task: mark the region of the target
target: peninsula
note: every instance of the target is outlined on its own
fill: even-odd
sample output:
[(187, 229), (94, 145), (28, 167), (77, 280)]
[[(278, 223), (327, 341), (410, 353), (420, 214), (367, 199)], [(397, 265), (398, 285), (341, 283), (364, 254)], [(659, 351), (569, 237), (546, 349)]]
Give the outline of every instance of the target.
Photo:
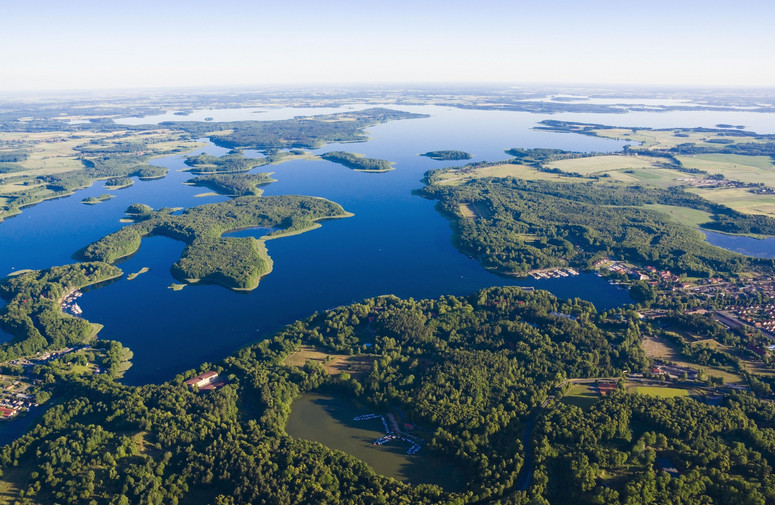
[[(351, 216), (341, 206), (325, 199), (305, 196), (285, 195), (265, 197), (248, 196), (235, 198), (224, 202), (193, 207), (174, 215), (168, 208), (143, 213), (148, 208), (136, 203), (128, 211), (135, 224), (127, 226), (91, 244), (77, 253), (77, 257), (90, 261), (114, 262), (137, 251), (143, 237), (150, 235), (163, 235), (187, 243), (182, 256), (172, 267), (173, 276), (187, 283), (203, 281), (214, 282), (235, 290), (251, 290), (256, 288), (260, 278), (271, 271), (272, 262), (266, 250), (264, 241), (285, 235), (301, 233), (319, 226), (318, 221)], [(274, 232), (259, 239), (248, 237), (222, 237), (225, 232), (252, 227), (276, 228)]]

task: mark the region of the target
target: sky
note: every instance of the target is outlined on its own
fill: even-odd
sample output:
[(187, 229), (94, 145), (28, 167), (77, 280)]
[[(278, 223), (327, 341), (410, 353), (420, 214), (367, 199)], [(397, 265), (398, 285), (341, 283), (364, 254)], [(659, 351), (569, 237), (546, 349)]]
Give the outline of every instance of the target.
[(121, 2), (77, 0), (0, 0), (4, 21), (0, 36), (0, 91), (14, 91), (211, 86), (254, 86), (283, 84), (368, 83), (535, 83), (726, 87), (775, 87), (775, 3), (770, 0), (723, 2), (712, 0), (652, 0), (644, 2), (584, 0), (372, 1), (327, 1), (166, 0)]

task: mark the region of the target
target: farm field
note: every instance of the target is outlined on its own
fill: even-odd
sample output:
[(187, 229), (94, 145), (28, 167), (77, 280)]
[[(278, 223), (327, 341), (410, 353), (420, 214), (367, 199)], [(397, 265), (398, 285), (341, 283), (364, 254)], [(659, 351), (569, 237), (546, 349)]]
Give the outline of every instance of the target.
[(490, 177), (500, 178), (513, 177), (529, 180), (543, 180), (577, 182), (584, 181), (584, 179), (575, 178), (570, 179), (559, 174), (543, 172), (526, 165), (507, 163), (497, 165), (473, 168), (469, 167), (457, 170), (451, 170), (443, 174), (439, 184), (452, 185), (459, 185), (469, 180)]
[(744, 188), (689, 188), (687, 191), (694, 193), (710, 201), (724, 205), (743, 213), (775, 216), (775, 195), (767, 194), (755, 194)]
[(677, 156), (683, 167), (702, 170), (713, 174), (718, 173), (722, 174), (728, 179), (748, 183), (762, 183), (770, 187), (775, 187), (775, 166), (769, 156), (748, 156), (732, 154), (702, 154), (694, 156)]
[(646, 157), (619, 155), (603, 155), (599, 156), (595, 156), (565, 159), (551, 162), (545, 165), (549, 168), (558, 169), (564, 172), (576, 173), (587, 176), (604, 172), (623, 170), (629, 169), (650, 168), (656, 167), (654, 160)]
[(317, 362), (322, 366), (328, 374), (333, 375), (344, 372), (353, 375), (362, 375), (368, 372), (375, 358), (363, 355), (347, 355), (330, 353), (309, 345), (302, 345), (293, 353), (286, 357), (284, 364), (288, 366), (302, 367), (309, 361)]

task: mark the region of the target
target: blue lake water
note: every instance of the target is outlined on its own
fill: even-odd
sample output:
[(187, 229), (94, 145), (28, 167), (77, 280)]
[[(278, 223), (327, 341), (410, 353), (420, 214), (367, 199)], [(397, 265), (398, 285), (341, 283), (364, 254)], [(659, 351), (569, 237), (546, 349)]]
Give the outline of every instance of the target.
[(42, 417), (45, 412), (55, 404), (53, 400), (39, 407), (34, 407), (26, 413), (18, 414), (18, 416), (11, 421), (3, 421), (0, 425), (0, 446), (7, 445), (23, 435)]
[[(492, 285), (520, 285), (546, 289), (563, 298), (580, 297), (593, 301), (601, 310), (630, 302), (627, 293), (590, 274), (560, 279), (519, 281), (493, 274), (452, 247), (450, 223), (434, 210), (434, 203), (412, 194), (426, 170), (476, 161), (495, 161), (507, 158), (503, 150), (513, 147), (553, 147), (571, 150), (604, 152), (620, 150), (625, 143), (601, 138), (531, 130), (539, 120), (560, 117), (517, 112), (469, 111), (449, 107), (394, 107), (433, 114), (431, 118), (396, 121), (370, 128), (370, 140), (364, 143), (330, 144), (314, 152), (345, 150), (394, 161), (396, 170), (379, 174), (356, 172), (331, 162), (299, 160), (254, 170), (273, 171), (276, 182), (264, 187), (264, 195), (298, 194), (324, 197), (339, 203), (354, 217), (323, 222), (322, 227), (307, 233), (266, 242), (275, 268), (252, 293), (237, 293), (216, 285), (190, 285), (179, 291), (171, 290), (170, 266), (178, 259), (185, 244), (161, 236), (145, 239), (138, 253), (118, 265), (128, 274), (147, 266), (151, 270), (130, 281), (124, 278), (85, 292), (79, 303), (86, 319), (105, 325), (100, 337), (118, 340), (134, 350), (133, 366), (123, 379), (128, 383), (160, 382), (203, 362), (221, 359), (236, 349), (272, 334), (284, 325), (318, 311), (384, 294), (421, 298), (448, 294), (463, 295)], [(137, 182), (131, 187), (110, 192), (115, 198), (95, 206), (82, 205), (79, 200), (107, 192), (101, 182), (72, 196), (39, 204), (0, 224), (0, 243), (13, 245), (0, 249), (0, 276), (22, 268), (40, 268), (72, 262), (72, 253), (120, 227), (124, 209), (131, 203), (145, 203), (154, 207), (187, 207), (225, 200), (223, 196), (196, 197), (203, 189), (182, 184), (193, 176), (182, 171), (184, 156), (172, 156), (152, 162), (171, 170), (165, 179)], [(474, 154), (471, 161), (438, 162), (417, 154), (440, 149), (460, 149)], [(573, 115), (573, 120), (622, 124), (626, 115)], [(258, 119), (289, 117), (306, 112), (295, 109), (280, 109), (253, 115)], [(251, 112), (207, 111), (219, 120), (240, 119)], [(211, 144), (197, 151), (218, 155), (228, 152)], [(678, 120), (671, 126), (697, 126)]]
[(761, 239), (743, 236), (730, 235), (704, 230), (702, 230), (710, 244), (735, 252), (749, 256), (765, 258), (775, 258), (775, 237)]

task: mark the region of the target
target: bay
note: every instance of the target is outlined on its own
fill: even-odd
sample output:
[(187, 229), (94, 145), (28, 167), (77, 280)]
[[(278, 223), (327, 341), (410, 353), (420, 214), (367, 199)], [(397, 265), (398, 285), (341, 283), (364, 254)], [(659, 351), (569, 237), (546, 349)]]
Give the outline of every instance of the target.
[[(341, 204), (354, 217), (323, 222), (318, 230), (266, 242), (275, 268), (252, 293), (237, 293), (216, 285), (198, 284), (173, 292), (170, 268), (179, 257), (185, 244), (163, 237), (146, 238), (137, 254), (118, 265), (128, 274), (149, 266), (150, 270), (130, 282), (126, 277), (85, 293), (79, 304), (88, 320), (105, 325), (100, 337), (118, 340), (132, 349), (136, 357), (124, 381), (131, 384), (160, 382), (204, 362), (220, 360), (238, 348), (268, 336), (290, 322), (333, 307), (384, 294), (418, 298), (437, 297), (444, 294), (465, 295), (492, 285), (515, 285), (546, 289), (560, 297), (588, 298), (601, 310), (629, 303), (629, 294), (592, 274), (548, 280), (519, 280), (494, 274), (452, 247), (450, 223), (433, 208), (436, 203), (414, 195), (426, 170), (478, 161), (506, 160), (505, 150), (512, 147), (550, 147), (578, 151), (613, 152), (621, 150), (625, 142), (572, 134), (548, 132), (532, 129), (543, 119), (563, 116), (500, 111), (482, 111), (430, 106), (402, 106), (397, 109), (431, 114), (429, 118), (395, 121), (370, 128), (368, 142), (325, 145), (312, 153), (345, 150), (395, 162), (395, 170), (380, 174), (358, 172), (328, 161), (298, 160), (253, 170), (274, 172), (275, 182), (263, 187), (265, 195), (297, 194), (323, 197)], [(13, 245), (0, 251), (0, 273), (70, 263), (77, 250), (122, 226), (119, 220), (128, 204), (139, 202), (158, 207), (189, 207), (227, 199), (223, 196), (196, 197), (203, 189), (182, 184), (193, 176), (184, 171), (184, 155), (156, 159), (152, 163), (171, 170), (164, 179), (137, 182), (131, 187), (111, 192), (113, 199), (92, 207), (81, 204), (80, 199), (106, 192), (101, 182), (72, 196), (39, 204), (0, 224), (0, 242)], [(438, 162), (417, 154), (440, 149), (456, 149), (473, 153), (472, 161)], [(568, 114), (575, 121), (598, 121), (602, 115), (608, 124), (622, 124), (638, 118), (633, 114), (610, 115)], [(673, 126), (685, 126), (701, 113), (689, 113), (684, 120), (671, 112)], [(299, 109), (274, 109), (273, 118), (298, 116)], [(228, 151), (210, 144), (196, 151), (220, 155)], [(230, 120), (232, 112), (224, 109), (217, 118)], [(656, 122), (658, 114), (638, 113)]]

